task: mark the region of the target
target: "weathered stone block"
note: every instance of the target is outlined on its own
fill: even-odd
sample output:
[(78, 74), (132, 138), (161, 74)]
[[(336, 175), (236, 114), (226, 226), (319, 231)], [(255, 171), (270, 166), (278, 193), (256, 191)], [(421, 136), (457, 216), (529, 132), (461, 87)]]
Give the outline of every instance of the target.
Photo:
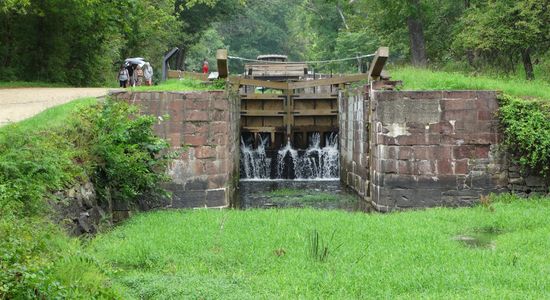
[(185, 111), (184, 114), (184, 119), (190, 121), (208, 121), (210, 120), (208, 111), (192, 110), (194, 111)]
[(206, 205), (205, 198), (206, 194), (204, 190), (202, 191), (181, 191), (177, 190), (179, 191), (173, 192), (172, 201), (172, 208), (182, 208), (203, 207)]
[(189, 181), (185, 184), (185, 191), (189, 191), (206, 190), (208, 186), (208, 183), (206, 179), (205, 179), (196, 178)]
[(184, 135), (183, 137), (183, 141), (182, 143), (187, 145), (194, 146), (200, 146), (207, 145), (207, 138), (206, 136), (188, 135)]
[(228, 205), (228, 204), (226, 200), (226, 190), (224, 189), (216, 189), (214, 190), (207, 190), (206, 193), (206, 205), (209, 207), (224, 207)]

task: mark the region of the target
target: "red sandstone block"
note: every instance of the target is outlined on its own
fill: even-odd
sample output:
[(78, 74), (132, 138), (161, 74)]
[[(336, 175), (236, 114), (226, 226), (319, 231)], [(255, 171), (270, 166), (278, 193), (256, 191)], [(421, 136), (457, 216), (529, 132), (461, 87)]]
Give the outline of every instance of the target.
[(478, 145), (476, 146), (475, 147), (475, 157), (479, 159), (483, 158), (487, 158), (489, 157), (490, 147), (489, 145)]
[(440, 140), (441, 138), (439, 134), (428, 134), (417, 133), (405, 136), (400, 136), (396, 137), (397, 144), (400, 145), (435, 145), (440, 144)]
[(387, 146), (386, 149), (385, 158), (390, 159), (397, 159), (398, 157), (398, 151), (399, 147), (397, 146)]
[(216, 134), (209, 139), (209, 144), (214, 145), (220, 146), (224, 146), (228, 145), (229, 139), (227, 134)]
[(438, 145), (440, 146), (433, 146), (433, 152), (434, 156), (432, 159), (442, 160), (447, 161), (451, 161), (452, 159), (453, 152), (453, 148), (454, 147), (450, 146)]
[(426, 124), (422, 123), (412, 122), (407, 122), (406, 125), (407, 131), (410, 133), (420, 133), (422, 134), (427, 132), (426, 128)]
[(183, 101), (179, 100), (171, 100), (173, 101), (169, 101), (165, 104), (167, 105), (167, 109), (170, 115), (179, 113), (183, 111), (184, 111)]
[(168, 136), (168, 140), (170, 144), (170, 147), (173, 148), (180, 147), (181, 145), (181, 138), (179, 133), (169, 133)]
[(464, 122), (473, 122), (477, 120), (477, 110), (473, 109), (464, 109), (462, 110), (453, 110), (443, 111), (442, 114), (442, 119), (446, 121), (456, 120), (460, 120)]
[(182, 142), (187, 145), (194, 146), (202, 146), (207, 144), (207, 137), (198, 135), (199, 136), (189, 135), (185, 135), (183, 136), (183, 140)]
[(437, 163), (437, 174), (440, 175), (452, 175), (453, 173), (453, 168), (450, 160), (439, 160), (438, 158)]
[(226, 160), (218, 160), (218, 170), (220, 174), (224, 174), (228, 173), (228, 161)]
[(442, 94), (443, 99), (476, 99), (477, 95), (476, 91), (443, 91)]
[(463, 159), (459, 160), (455, 160), (454, 163), (454, 174), (459, 175), (467, 175), (468, 173), (468, 159)]
[(182, 128), (183, 123), (182, 125), (180, 122), (176, 122), (171, 120), (165, 123), (166, 127), (164, 128), (167, 132), (169, 134), (181, 134)]
[(414, 154), (413, 147), (409, 146), (399, 146), (398, 149), (398, 159), (403, 160), (413, 159), (414, 158)]
[(216, 155), (217, 159), (226, 159), (228, 156), (228, 151), (227, 147), (218, 145), (215, 148)]
[(185, 149), (185, 150), (182, 149), (179, 153), (179, 158), (183, 160), (189, 160), (190, 158), (190, 156), (189, 149)]
[(397, 161), (392, 159), (382, 159), (381, 161), (380, 159), (381, 167), (380, 171), (384, 173), (397, 173)]
[(432, 124), (429, 125), (429, 133), (438, 134), (451, 134), (453, 131), (453, 126), (450, 122), (446, 121), (441, 121), (443, 122), (440, 122)]
[(409, 91), (405, 92), (400, 92), (400, 96), (398, 92), (398, 97), (403, 98), (409, 98), (413, 100), (419, 99), (421, 100), (425, 100), (434, 99), (434, 100), (438, 99), (442, 99), (442, 95), (443, 95), (441, 91)]
[(426, 146), (417, 146), (415, 147), (414, 148), (414, 158), (417, 160), (425, 160), (432, 159), (433, 153), (432, 155), (431, 148), (432, 147)]
[(215, 161), (204, 161), (204, 166), (206, 176), (207, 175), (215, 175), (220, 174), (222, 173), (219, 168), (219, 163)]
[(214, 109), (221, 110), (229, 110), (229, 100), (225, 99), (213, 99), (213, 103)]
[(216, 150), (209, 146), (200, 146), (195, 149), (195, 154), (198, 159), (213, 158), (217, 157), (216, 156)]
[(188, 122), (184, 122), (182, 126), (182, 134), (185, 135), (192, 135), (196, 133), (197, 129), (194, 123)]
[(476, 109), (476, 102), (470, 98), (465, 98), (467, 99), (463, 99), (441, 100), (440, 102), (442, 111), (459, 110), (467, 110)]
[(219, 175), (208, 176), (208, 188), (210, 189), (223, 188), (227, 183), (229, 179), (229, 178), (228, 174), (217, 174)]
[(483, 133), (489, 133), (493, 131), (494, 127), (493, 122), (489, 121), (476, 121), (472, 122), (466, 122), (463, 130), (458, 130), (458, 132), (465, 133), (472, 133), (476, 134)]
[(477, 101), (476, 103), (479, 109), (483, 110), (496, 111), (498, 108), (497, 93), (493, 91), (477, 91), (476, 93), (477, 97)]
[(481, 111), (478, 111), (478, 120), (483, 121), (490, 121), (496, 119), (493, 112), (483, 110), (479, 110)]
[(207, 111), (202, 111), (195, 110), (191, 111), (185, 111), (184, 114), (184, 119), (188, 121), (208, 121), (210, 120), (209, 115)]
[(203, 161), (199, 160), (195, 160), (191, 162), (191, 166), (193, 174), (196, 176), (197, 176), (205, 174), (204, 163)]
[(216, 111), (212, 111), (210, 115), (212, 121), (229, 121), (229, 115), (226, 111), (222, 111), (218, 110)]
[(498, 140), (498, 135), (495, 133), (480, 133), (478, 134), (473, 134), (469, 135), (464, 138), (465, 143), (475, 145), (485, 145), (496, 144)]
[(185, 110), (197, 110), (206, 111), (209, 109), (210, 105), (210, 101), (207, 99), (186, 99), (188, 100), (184, 101), (184, 106)]
[(398, 160), (397, 163), (398, 172), (399, 174), (408, 175), (413, 175), (414, 173), (414, 164), (412, 161), (404, 160)]
[(474, 158), (475, 156), (475, 147), (471, 145), (461, 145), (463, 146), (458, 146), (454, 147), (453, 152), (453, 157), (455, 160), (460, 159), (465, 159)]
[(419, 161), (414, 161), (413, 164), (413, 173), (416, 175), (429, 175), (434, 174), (435, 169), (432, 165), (432, 162), (427, 160), (421, 160)]

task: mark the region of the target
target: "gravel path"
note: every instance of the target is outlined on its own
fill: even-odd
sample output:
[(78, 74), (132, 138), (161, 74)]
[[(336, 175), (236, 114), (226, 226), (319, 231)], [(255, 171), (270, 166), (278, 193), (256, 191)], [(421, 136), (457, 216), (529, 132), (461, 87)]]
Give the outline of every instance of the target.
[(110, 89), (104, 88), (16, 88), (12, 89), (0, 89), (0, 127), (11, 122), (17, 122), (30, 117), (48, 108), (62, 104), (78, 98), (89, 97), (98, 97), (106, 95)]

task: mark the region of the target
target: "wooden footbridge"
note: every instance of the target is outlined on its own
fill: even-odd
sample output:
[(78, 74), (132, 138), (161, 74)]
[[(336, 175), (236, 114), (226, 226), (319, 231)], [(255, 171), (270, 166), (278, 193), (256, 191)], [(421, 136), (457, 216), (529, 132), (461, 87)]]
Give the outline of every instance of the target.
[(264, 140), (268, 149), (278, 149), (285, 146), (289, 141), (295, 148), (304, 149), (309, 145), (311, 137), (314, 133), (319, 133), (321, 137), (321, 144), (330, 135), (338, 132), (338, 92), (347, 85), (356, 82), (380, 79), (382, 70), (390, 52), (387, 47), (381, 47), (375, 54), (368, 72), (350, 75), (330, 76), (308, 72), (308, 65), (304, 63), (287, 62), (283, 56), (263, 56), (253, 63), (245, 65), (245, 75), (237, 76), (228, 76), (227, 61), (228, 57), (227, 50), (218, 50), (217, 57), (219, 74), (221, 78), (228, 78), (234, 92), (238, 92), (241, 102), (241, 119), (240, 123), (241, 135), (248, 143), (257, 146), (260, 140)]

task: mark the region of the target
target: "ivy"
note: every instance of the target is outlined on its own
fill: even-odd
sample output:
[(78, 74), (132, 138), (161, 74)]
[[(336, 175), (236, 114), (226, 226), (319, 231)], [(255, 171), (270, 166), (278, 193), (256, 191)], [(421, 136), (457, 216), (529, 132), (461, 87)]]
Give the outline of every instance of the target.
[(550, 177), (550, 104), (548, 101), (536, 100), (524, 100), (507, 95), (503, 95), (500, 99), (500, 108), (499, 115), (504, 135), (504, 144), (512, 155), (515, 161), (521, 166), (523, 170), (531, 170), (546, 178)]

